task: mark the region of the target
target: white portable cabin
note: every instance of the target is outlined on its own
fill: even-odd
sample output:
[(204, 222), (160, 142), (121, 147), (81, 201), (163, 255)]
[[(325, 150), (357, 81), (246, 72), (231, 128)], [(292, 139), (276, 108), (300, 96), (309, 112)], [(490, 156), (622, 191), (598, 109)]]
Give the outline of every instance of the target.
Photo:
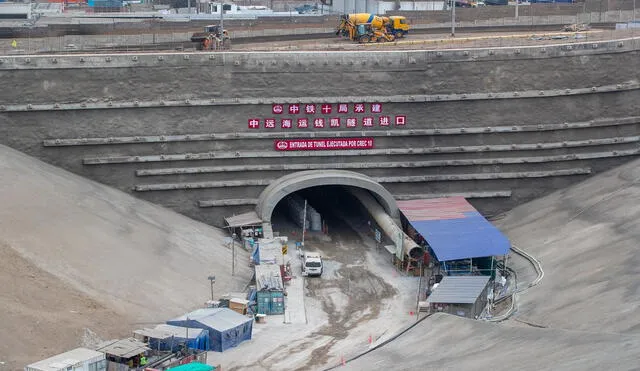
[(25, 371), (104, 371), (107, 367), (106, 356), (104, 353), (84, 348), (76, 348), (76, 349), (51, 357), (29, 365), (24, 368)]

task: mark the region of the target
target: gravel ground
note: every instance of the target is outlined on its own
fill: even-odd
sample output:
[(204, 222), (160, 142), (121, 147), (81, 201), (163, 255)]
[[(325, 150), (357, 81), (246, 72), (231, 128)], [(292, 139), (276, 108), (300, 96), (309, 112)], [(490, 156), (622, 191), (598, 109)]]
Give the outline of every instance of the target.
[(529, 32), (513, 33), (506, 35), (502, 33), (472, 33), (468, 34), (458, 33), (454, 39), (449, 34), (419, 35), (410, 35), (396, 43), (381, 43), (359, 44), (338, 37), (330, 39), (316, 40), (303, 40), (233, 45), (233, 51), (284, 51), (289, 50), (293, 51), (314, 50), (356, 50), (361, 51), (384, 50), (422, 50), (468, 48), (504, 47), (513, 46), (534, 46), (551, 44), (574, 43), (592, 41), (597, 41), (640, 36), (640, 30), (631, 30), (595, 30), (579, 33), (566, 33), (558, 32), (533, 34)]

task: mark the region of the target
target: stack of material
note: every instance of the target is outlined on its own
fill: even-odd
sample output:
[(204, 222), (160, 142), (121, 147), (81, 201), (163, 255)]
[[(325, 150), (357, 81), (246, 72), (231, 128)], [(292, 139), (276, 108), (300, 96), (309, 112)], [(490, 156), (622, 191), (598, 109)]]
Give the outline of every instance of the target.
[(309, 229), (312, 231), (322, 231), (322, 221), (321, 216), (312, 206), (307, 203), (306, 206), (306, 215), (304, 215), (305, 211), (305, 200), (301, 197), (295, 194), (292, 194), (286, 197), (286, 203), (291, 217), (299, 227), (303, 227), (303, 220), (306, 220), (305, 229)]
[(255, 267), (256, 273), (256, 283), (258, 291), (283, 291), (284, 289), (282, 281), (280, 266), (276, 265), (261, 265)]
[(294, 194), (292, 194), (286, 197), (286, 204), (290, 215), (292, 219), (299, 227), (307, 229), (311, 224), (308, 218), (305, 214), (304, 205), (304, 200), (300, 197)]
[(247, 314), (249, 302), (248, 300), (239, 298), (233, 298), (229, 300), (229, 309), (230, 309), (240, 314), (245, 315)]

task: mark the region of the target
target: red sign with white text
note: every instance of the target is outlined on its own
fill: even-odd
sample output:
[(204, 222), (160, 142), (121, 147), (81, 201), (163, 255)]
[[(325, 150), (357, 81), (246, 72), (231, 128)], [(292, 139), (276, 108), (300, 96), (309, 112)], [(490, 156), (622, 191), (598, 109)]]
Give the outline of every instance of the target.
[(274, 140), (274, 148), (279, 151), (296, 151), (319, 150), (340, 150), (363, 149), (371, 149), (374, 145), (374, 138), (338, 138), (334, 139), (292, 139)]

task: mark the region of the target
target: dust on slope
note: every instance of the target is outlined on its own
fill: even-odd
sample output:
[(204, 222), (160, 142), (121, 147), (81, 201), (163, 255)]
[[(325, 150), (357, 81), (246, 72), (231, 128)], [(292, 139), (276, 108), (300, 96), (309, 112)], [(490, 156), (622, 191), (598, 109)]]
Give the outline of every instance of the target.
[(515, 208), (499, 224), (514, 244), (535, 256), (541, 262), (545, 275), (541, 283), (520, 296), (517, 318), (545, 326), (587, 331), (640, 334), (640, 317), (634, 315), (640, 308), (640, 291), (638, 287), (640, 270), (640, 159), (627, 164), (568, 188)]
[[(60, 340), (75, 338), (79, 328), (87, 327), (100, 333), (122, 328), (110, 320), (108, 312), (128, 326), (146, 326), (166, 320), (201, 306), (211, 296), (208, 275), (215, 274), (217, 295), (243, 288), (252, 276), (248, 266), (238, 263), (235, 276), (231, 275), (231, 250), (224, 243), (224, 232), (113, 189), (44, 163), (7, 147), (0, 146), (0, 244), (4, 246), (0, 260), (5, 263), (12, 259), (28, 264), (37, 278), (48, 272), (53, 278), (47, 280), (67, 290), (57, 294), (43, 290), (39, 279), (10, 274), (0, 283), (11, 282), (11, 290), (4, 293), (2, 305), (6, 310), (0, 311), (0, 333), (16, 333), (15, 338), (9, 339), (19, 355), (31, 356), (43, 354), (50, 356), (69, 342)], [(46, 323), (43, 314), (51, 312), (52, 319), (61, 325), (49, 333), (22, 334), (18, 329), (31, 329), (36, 323)], [(78, 307), (87, 317), (56, 315)], [(246, 261), (248, 253), (239, 249), (236, 261)], [(32, 336), (40, 338), (33, 348), (30, 343)], [(7, 356), (2, 350), (0, 361)], [(43, 352), (46, 345), (51, 351)]]
[(0, 365), (0, 370), (21, 370), (25, 365), (80, 346), (86, 329), (96, 331), (99, 338), (106, 339), (130, 335), (129, 321), (126, 315), (108, 309), (79, 292), (71, 288), (52, 275), (39, 269), (21, 256), (7, 245), (0, 243), (0, 319), (0, 362), (5, 362), (4, 367)]
[(640, 355), (640, 337), (636, 336), (601, 333), (591, 333), (553, 329), (544, 329), (529, 327), (515, 327), (478, 321), (445, 314), (438, 313), (419, 323), (413, 328), (389, 344), (374, 350), (338, 369), (343, 370), (370, 370), (373, 365), (375, 369), (406, 370), (541, 370), (600, 370), (604, 369), (627, 370), (637, 370), (637, 360)]

